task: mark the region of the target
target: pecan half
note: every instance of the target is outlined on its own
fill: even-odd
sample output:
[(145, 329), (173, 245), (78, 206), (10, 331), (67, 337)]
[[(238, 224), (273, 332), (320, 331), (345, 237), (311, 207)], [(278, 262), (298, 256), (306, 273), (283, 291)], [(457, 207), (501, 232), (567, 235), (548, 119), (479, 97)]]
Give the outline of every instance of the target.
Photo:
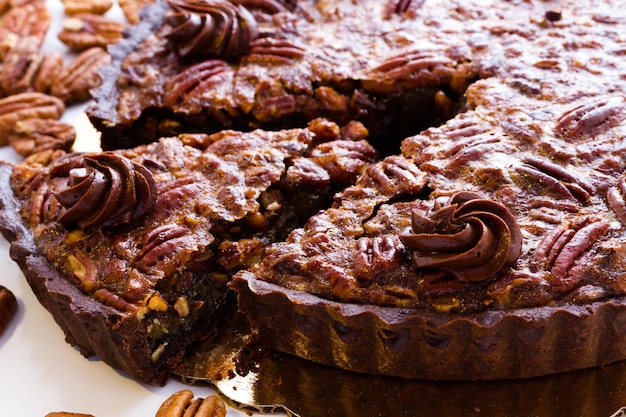
[(358, 252), (354, 259), (355, 265), (355, 275), (358, 281), (362, 283), (369, 283), (385, 272), (392, 271), (398, 267), (402, 262), (404, 258), (404, 246), (397, 235), (385, 235), (387, 236), (365, 237), (360, 238), (357, 242), (357, 246)]
[(30, 118), (16, 122), (13, 130), (8, 137), (8, 142), (17, 153), (25, 157), (47, 150), (58, 150), (69, 151), (73, 145), (76, 137), (76, 131), (72, 125), (53, 119)]
[(531, 261), (531, 271), (535, 272), (541, 270), (550, 271), (554, 278), (552, 285), (562, 290), (571, 289), (582, 277), (571, 273), (572, 267), (578, 259), (588, 252), (599, 238), (610, 228), (606, 222), (589, 219), (581, 225), (558, 226), (545, 236), (537, 247)]
[(302, 47), (285, 40), (268, 37), (263, 37), (255, 40), (251, 43), (248, 52), (241, 58), (242, 62), (255, 62), (281, 64), (287, 64), (294, 60), (302, 58), (305, 54), (306, 50)]
[(61, 0), (64, 6), (64, 10), (67, 15), (73, 15), (83, 13), (87, 13), (96, 14), (100, 15), (105, 13), (110, 10), (113, 4), (113, 0)]
[(73, 61), (60, 72), (50, 90), (50, 94), (61, 99), (67, 104), (88, 100), (91, 97), (89, 91), (100, 84), (101, 80), (98, 71), (101, 67), (110, 63), (111, 59), (110, 55), (102, 48), (98, 47), (94, 47), (81, 52)]
[(412, 195), (419, 194), (424, 188), (426, 184), (426, 174), (419, 169), (416, 165), (409, 160), (401, 156), (390, 156), (381, 161), (371, 165), (367, 168), (365, 174), (357, 181), (360, 185), (373, 187), (386, 196), (396, 196), (404, 194)]
[(80, 413), (68, 412), (51, 412), (47, 414), (46, 413), (45, 417), (94, 417), (93, 415), (89, 414)]
[(2, 24), (0, 27), (0, 41), (3, 41), (12, 34), (18, 37), (27, 37), (32, 36), (39, 40), (39, 47), (42, 44), (50, 25), (51, 19), (51, 15), (44, 2), (33, 2), (16, 6), (9, 10), (2, 20)]
[(27, 92), (14, 95), (0, 99), (0, 145), (6, 145), (8, 142), (8, 137), (14, 129), (17, 121), (31, 118), (52, 119), (59, 119), (65, 110), (65, 105), (62, 100), (52, 96), (41, 93), (33, 92)]
[(63, 28), (58, 34), (58, 38), (66, 45), (75, 50), (84, 50), (95, 47), (103, 47), (115, 43), (122, 38), (123, 23), (111, 20), (101, 15), (90, 13), (79, 13), (63, 21)]
[(595, 190), (593, 186), (585, 181), (581, 177), (561, 166), (545, 159), (534, 157), (526, 157), (523, 164), (514, 169), (520, 175), (519, 179), (527, 185), (537, 187), (540, 193), (546, 192), (563, 199), (578, 201), (585, 203), (589, 201), (591, 195), (595, 194)]
[(23, 37), (18, 39), (14, 46), (7, 50), (4, 56), (3, 64), (0, 70), (0, 84), (2, 88), (2, 94), (6, 96), (31, 91), (47, 93), (51, 82), (63, 66), (63, 57), (60, 51), (55, 51), (48, 54), (39, 51), (39, 40), (33, 36)]
[(140, 19), (139, 16), (139, 11), (148, 5), (154, 3), (154, 0), (118, 0), (118, 3), (123, 14), (127, 21), (132, 24), (138, 23)]
[(617, 125), (626, 118), (626, 101), (620, 97), (598, 98), (591, 98), (582, 103), (578, 103), (574, 106), (563, 113), (557, 120), (554, 129), (558, 136), (567, 138), (570, 137), (579, 137), (585, 135), (593, 135)]
[(165, 87), (166, 93), (163, 100), (165, 105), (170, 106), (183, 102), (187, 104), (194, 95), (200, 94), (215, 85), (219, 84), (223, 79), (224, 74), (227, 69), (226, 64), (221, 60), (207, 60), (189, 67), (168, 81)]
[(14, 314), (17, 309), (17, 302), (16, 298), (12, 292), (3, 286), (0, 285), (0, 334), (2, 334), (8, 325)]
[(226, 408), (224, 403), (217, 395), (211, 395), (203, 399), (201, 398), (194, 399), (194, 395), (192, 391), (188, 390), (182, 390), (173, 394), (162, 404), (157, 412), (155, 417), (226, 417)]

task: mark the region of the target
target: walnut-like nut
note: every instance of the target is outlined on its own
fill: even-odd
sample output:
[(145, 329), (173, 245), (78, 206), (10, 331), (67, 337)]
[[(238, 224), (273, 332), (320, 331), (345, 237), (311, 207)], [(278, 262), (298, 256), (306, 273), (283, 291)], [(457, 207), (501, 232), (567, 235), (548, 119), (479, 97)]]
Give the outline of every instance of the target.
[(45, 417), (94, 417), (93, 415), (89, 414), (80, 413), (66, 412), (51, 412), (45, 415)]
[(105, 13), (110, 10), (113, 4), (112, 0), (61, 0), (64, 6), (64, 10), (67, 15), (73, 15), (81, 13), (89, 13), (96, 14), (100, 15)]
[(225, 417), (226, 413), (226, 408), (224, 403), (217, 395), (211, 395), (203, 399), (201, 398), (193, 399), (194, 395), (192, 391), (188, 390), (181, 390), (171, 395), (161, 406), (157, 412), (155, 417)]
[(134, 24), (139, 22), (139, 11), (148, 5), (154, 3), (154, 0), (118, 0), (118, 3), (124, 15), (129, 23)]
[(8, 144), (8, 137), (14, 129), (17, 121), (31, 118), (54, 119), (58, 120), (65, 110), (65, 104), (59, 98), (41, 93), (33, 92), (27, 92), (14, 95), (0, 99), (0, 146)]
[(123, 23), (111, 20), (101, 15), (90, 13), (80, 13), (66, 19), (62, 23), (62, 29), (58, 34), (58, 39), (72, 49), (81, 51), (95, 47), (105, 47), (110, 44), (116, 43), (122, 36), (122, 31), (125, 25)]
[(15, 35), (22, 37), (35, 36), (39, 41), (39, 45), (42, 44), (50, 25), (51, 19), (51, 14), (44, 2), (34, 2), (21, 5), (11, 8), (3, 18), (0, 30), (0, 40), (4, 41), (8, 37)]
[(13, 131), (8, 137), (8, 142), (18, 154), (26, 157), (45, 150), (58, 150), (69, 151), (73, 145), (76, 137), (76, 132), (74, 127), (70, 124), (62, 122), (58, 120), (51, 119), (31, 118), (16, 122)]
[(3, 286), (0, 285), (0, 335), (5, 330), (17, 309), (17, 302), (16, 298), (12, 292)]
[(109, 64), (111, 60), (110, 55), (102, 48), (98, 47), (94, 47), (81, 52), (73, 61), (62, 70), (51, 87), (50, 94), (61, 99), (67, 104), (88, 100), (90, 96), (89, 90), (99, 85), (101, 81), (98, 71), (101, 66)]

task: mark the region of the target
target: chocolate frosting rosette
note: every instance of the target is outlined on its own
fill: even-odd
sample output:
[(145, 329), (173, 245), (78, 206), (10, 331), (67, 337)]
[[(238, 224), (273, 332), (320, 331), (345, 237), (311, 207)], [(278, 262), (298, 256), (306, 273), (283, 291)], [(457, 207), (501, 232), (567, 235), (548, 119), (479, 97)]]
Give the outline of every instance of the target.
[(113, 152), (106, 152), (99, 154), (89, 154), (77, 156), (78, 160), (68, 165), (70, 168), (67, 173), (59, 172), (67, 175), (67, 187), (54, 192), (55, 199), (65, 208), (58, 213), (58, 221), (67, 226), (76, 225), (82, 229), (106, 228), (129, 224), (141, 218), (153, 209), (156, 201), (157, 190), (156, 183), (150, 171), (142, 165)]
[(250, 44), (258, 35), (258, 26), (254, 17), (245, 7), (222, 0), (169, 0), (172, 11), (165, 15), (166, 22), (171, 28), (164, 36), (175, 44), (180, 57), (208, 58), (215, 57), (230, 59), (243, 55), (249, 48)]
[(474, 192), (460, 192), (453, 195), (444, 206), (436, 202), (433, 210), (425, 214), (413, 210), (412, 219), (412, 233), (399, 236), (405, 247), (412, 252), (412, 264), (415, 269), (430, 268), (444, 271), (460, 281), (482, 281), (494, 276), (502, 267), (514, 265), (521, 252), (522, 244), (521, 231), (515, 218), (505, 206), (495, 201), (487, 199)]

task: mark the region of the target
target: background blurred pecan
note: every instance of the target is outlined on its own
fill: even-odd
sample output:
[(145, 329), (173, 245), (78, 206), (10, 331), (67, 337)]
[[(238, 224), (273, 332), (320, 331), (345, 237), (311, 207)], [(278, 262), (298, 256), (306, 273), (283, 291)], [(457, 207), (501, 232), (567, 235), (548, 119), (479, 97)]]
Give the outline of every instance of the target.
[(47, 54), (39, 50), (39, 40), (33, 36), (29, 36), (18, 39), (16, 44), (7, 51), (2, 65), (0, 68), (0, 85), (2, 89), (2, 95), (6, 96), (31, 91), (47, 93), (51, 83), (63, 67), (63, 57), (61, 52), (55, 51)]
[(200, 398), (193, 400), (194, 393), (189, 390), (181, 390), (171, 395), (161, 406), (154, 417), (225, 417), (226, 411), (224, 402), (218, 397), (214, 395), (209, 396), (204, 399)]
[(123, 29), (125, 25), (123, 23), (111, 20), (101, 15), (90, 13), (80, 13), (64, 20), (62, 29), (58, 34), (58, 38), (65, 44), (72, 49), (81, 51), (98, 46), (103, 47), (107, 45), (115, 43), (121, 38)]
[(34, 3), (23, 4), (10, 9), (3, 18), (0, 27), (0, 41), (3, 41), (12, 34), (21, 37), (33, 36), (39, 39), (39, 45), (42, 44), (50, 25), (51, 16), (49, 11), (44, 2), (32, 2)]
[(14, 295), (11, 291), (4, 287), (0, 285), (0, 335), (5, 330), (14, 314), (17, 308), (17, 301)]
[(98, 71), (101, 66), (109, 64), (111, 59), (110, 55), (103, 48), (95, 47), (82, 52), (68, 65), (62, 70), (51, 87), (50, 94), (61, 99), (67, 104), (73, 103), (89, 99), (90, 97), (89, 90), (99, 85), (101, 81)]
[(16, 122), (13, 130), (7, 139), (9, 143), (17, 153), (25, 157), (47, 150), (59, 150), (69, 151), (74, 143), (76, 136), (76, 132), (73, 126), (67, 123), (52, 119), (31, 118)]
[(113, 4), (112, 0), (61, 0), (64, 5), (64, 10), (67, 15), (73, 15), (81, 13), (103, 14), (110, 10)]
[(139, 22), (139, 11), (144, 7), (150, 4), (154, 3), (154, 0), (118, 0), (118, 3), (124, 15), (129, 23), (134, 24)]
[(58, 98), (41, 93), (33, 92), (27, 92), (14, 95), (0, 99), (0, 146), (7, 145), (9, 135), (13, 132), (15, 125), (18, 121), (30, 118), (55, 119), (58, 120), (65, 110), (65, 104)]

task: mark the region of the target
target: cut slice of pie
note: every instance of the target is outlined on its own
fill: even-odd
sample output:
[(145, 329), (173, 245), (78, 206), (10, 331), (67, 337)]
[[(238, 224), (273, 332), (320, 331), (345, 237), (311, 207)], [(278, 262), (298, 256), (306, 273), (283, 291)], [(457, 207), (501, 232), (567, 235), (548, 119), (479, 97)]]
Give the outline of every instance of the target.
[(315, 120), (307, 128), (273, 132), (255, 131), (248, 133), (226, 131), (213, 135), (183, 135), (123, 151), (67, 154), (45, 166), (27, 162), (18, 165), (0, 164), (1, 180), (0, 205), (2, 213), (0, 228), (11, 244), (11, 257), (18, 263), (39, 300), (47, 308), (64, 331), (68, 342), (78, 347), (84, 355), (95, 355), (133, 378), (150, 383), (164, 383), (190, 343), (208, 337), (220, 324), (220, 318), (235, 310), (226, 284), (232, 274), (256, 261), (264, 245), (280, 239), (331, 200), (333, 193), (351, 183), (378, 155), (364, 139), (367, 131), (356, 123), (344, 129), (324, 120)]

